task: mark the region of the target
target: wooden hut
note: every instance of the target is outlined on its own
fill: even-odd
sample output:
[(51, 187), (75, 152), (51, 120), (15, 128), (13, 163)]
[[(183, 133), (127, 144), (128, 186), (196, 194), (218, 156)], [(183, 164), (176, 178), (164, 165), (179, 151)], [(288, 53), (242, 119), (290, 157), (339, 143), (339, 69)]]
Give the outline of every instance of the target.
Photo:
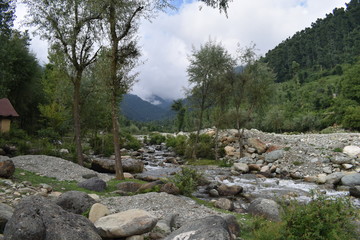
[(10, 102), (7, 98), (4, 98), (0, 99), (0, 133), (5, 133), (10, 131), (11, 120), (16, 117), (19, 117), (18, 113), (15, 110)]

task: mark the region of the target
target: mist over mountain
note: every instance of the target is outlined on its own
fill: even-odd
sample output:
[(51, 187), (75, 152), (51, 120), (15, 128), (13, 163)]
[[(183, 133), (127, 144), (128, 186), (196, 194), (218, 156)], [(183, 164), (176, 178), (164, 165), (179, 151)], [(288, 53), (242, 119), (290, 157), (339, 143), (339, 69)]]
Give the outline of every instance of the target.
[(174, 117), (175, 116), (175, 112), (171, 110), (172, 100), (166, 100), (158, 96), (154, 95), (150, 97), (147, 101), (134, 94), (125, 94), (122, 101), (120, 104), (121, 113), (126, 117), (131, 120), (142, 122), (146, 122), (162, 120)]

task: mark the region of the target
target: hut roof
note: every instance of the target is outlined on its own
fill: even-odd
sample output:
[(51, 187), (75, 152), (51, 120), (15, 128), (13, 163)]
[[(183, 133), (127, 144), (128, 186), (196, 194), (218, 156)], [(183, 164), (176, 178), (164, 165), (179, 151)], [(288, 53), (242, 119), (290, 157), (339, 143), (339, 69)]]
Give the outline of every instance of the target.
[(15, 110), (10, 102), (7, 98), (4, 98), (0, 99), (0, 116), (3, 117), (17, 117), (19, 116), (17, 112)]

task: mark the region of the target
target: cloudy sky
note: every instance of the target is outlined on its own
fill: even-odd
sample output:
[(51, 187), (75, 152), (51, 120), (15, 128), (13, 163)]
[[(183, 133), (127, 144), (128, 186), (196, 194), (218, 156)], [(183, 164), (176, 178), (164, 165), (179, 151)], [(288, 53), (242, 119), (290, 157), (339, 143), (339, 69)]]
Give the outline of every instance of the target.
[[(138, 67), (139, 80), (134, 86), (132, 92), (145, 99), (154, 94), (167, 99), (181, 98), (184, 94), (183, 88), (188, 86), (186, 70), (193, 47), (197, 49), (210, 38), (222, 43), (229, 52), (235, 56), (238, 43), (244, 47), (255, 43), (259, 55), (263, 55), (278, 44), (298, 31), (310, 26), (317, 18), (324, 18), (327, 13), (331, 13), (334, 8), (345, 7), (345, 3), (349, 0), (247, 0), (235, 0), (229, 5), (228, 18), (216, 9), (209, 8), (194, 0), (175, 0), (178, 11), (159, 14), (152, 22), (143, 21), (139, 32), (144, 64)], [(47, 45), (35, 37), (31, 47), (41, 62), (46, 62)], [(17, 14), (20, 19), (26, 11), (24, 7), (18, 7)]]

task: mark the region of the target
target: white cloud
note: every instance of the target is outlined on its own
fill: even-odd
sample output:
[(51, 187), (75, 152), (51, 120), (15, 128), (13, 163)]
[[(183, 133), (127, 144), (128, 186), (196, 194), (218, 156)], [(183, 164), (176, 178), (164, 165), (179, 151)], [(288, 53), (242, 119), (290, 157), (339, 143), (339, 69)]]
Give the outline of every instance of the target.
[[(282, 41), (315, 22), (317, 18), (323, 18), (336, 7), (345, 7), (344, 0), (260, 0), (248, 1), (234, 0), (230, 5), (227, 19), (224, 14), (219, 14), (218, 10), (206, 7), (197, 2), (183, 5), (178, 14), (169, 16), (163, 13), (151, 23), (146, 22), (142, 24), (140, 31), (142, 37), (141, 42), (147, 62), (138, 69), (140, 72), (139, 81), (132, 91), (144, 98), (153, 93), (165, 98), (177, 98), (183, 96), (182, 88), (187, 86), (187, 80), (186, 69), (188, 65), (188, 57), (191, 53), (192, 46), (198, 49), (200, 45), (205, 43), (210, 37), (221, 42), (231, 54), (236, 54), (237, 43), (244, 47), (254, 42), (259, 50), (259, 54), (263, 55)], [(200, 12), (198, 6), (203, 6)]]
[[(251, 42), (255, 43), (260, 54), (264, 54), (282, 41), (315, 22), (317, 18), (323, 18), (336, 7), (345, 7), (344, 0), (254, 0), (250, 1), (240, 0), (234, 0), (230, 4), (227, 18), (216, 9), (209, 8), (198, 2), (184, 1), (177, 14), (168, 15), (162, 12), (152, 23), (144, 21), (141, 26), (139, 33), (141, 37), (140, 44), (143, 50), (143, 59), (146, 63), (137, 69), (140, 73), (138, 82), (133, 88), (133, 93), (145, 98), (152, 94), (158, 95), (164, 98), (178, 98), (183, 96), (182, 88), (187, 86), (187, 78), (186, 69), (188, 65), (188, 58), (193, 46), (197, 49), (210, 38), (221, 41), (226, 48), (231, 54), (235, 54), (238, 42), (241, 46), (248, 46)], [(47, 48), (40, 43), (34, 42), (31, 48), (38, 54), (39, 60), (44, 60)], [(202, 6), (201, 12), (198, 10)]]

